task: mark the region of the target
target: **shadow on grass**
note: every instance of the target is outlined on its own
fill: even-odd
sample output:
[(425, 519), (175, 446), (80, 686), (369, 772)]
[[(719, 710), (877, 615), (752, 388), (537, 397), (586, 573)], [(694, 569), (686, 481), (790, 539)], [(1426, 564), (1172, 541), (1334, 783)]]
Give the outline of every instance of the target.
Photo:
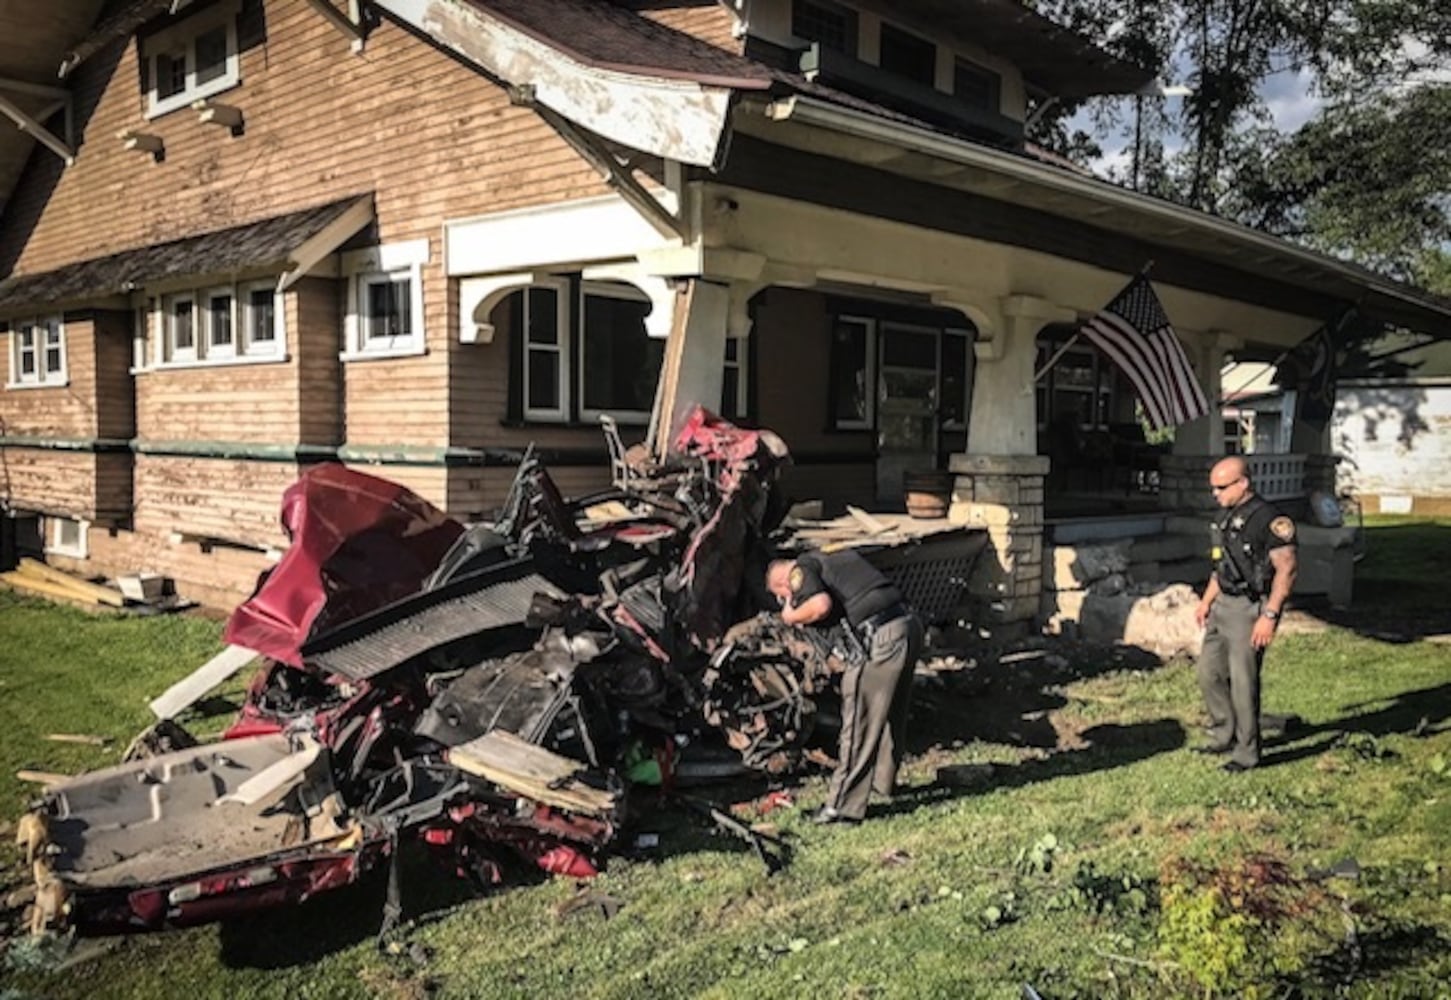
[(1318, 755), (1345, 736), (1358, 733), (1381, 737), (1393, 734), (1428, 733), (1440, 731), (1451, 717), (1451, 683), (1401, 693), (1384, 705), (1385, 699), (1345, 706), (1346, 716), (1315, 725), (1295, 727), (1281, 737), (1265, 742), (1266, 750), (1311, 739), (1307, 745), (1293, 747), (1265, 758), (1260, 766), (1276, 766)]
[(892, 815), (912, 812), (924, 806), (1007, 788), (1016, 788), (1064, 777), (1094, 773), (1132, 764), (1160, 754), (1179, 750), (1186, 744), (1186, 735), (1179, 719), (1164, 718), (1146, 722), (1130, 724), (1105, 723), (1085, 730), (1079, 735), (1086, 745), (1080, 749), (1056, 752), (1042, 759), (1025, 761), (1017, 764), (993, 764), (985, 766), (981, 778), (955, 783), (944, 781), (942, 775), (931, 785), (908, 790), (889, 803), (873, 808), (872, 815)]
[(1314, 960), (1307, 971), (1310, 982), (1320, 987), (1336, 984), (1364, 983), (1381, 975), (1392, 973), (1403, 974), (1423, 961), (1441, 956), (1451, 944), (1436, 927), (1422, 924), (1395, 924), (1360, 932), (1354, 942), (1346, 941)]

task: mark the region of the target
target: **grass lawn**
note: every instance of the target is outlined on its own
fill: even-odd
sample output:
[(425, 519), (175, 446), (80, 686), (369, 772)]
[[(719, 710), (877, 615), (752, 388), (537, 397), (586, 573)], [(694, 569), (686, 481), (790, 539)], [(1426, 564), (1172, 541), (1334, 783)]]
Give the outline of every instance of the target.
[[(383, 903), (379, 879), (290, 910), (217, 927), (82, 945), (61, 969), (31, 945), (11, 947), (0, 972), (0, 997), (600, 997), (1023, 997), (1025, 983), (1045, 998), (1205, 996), (1451, 997), (1451, 644), (1443, 567), (1451, 562), (1451, 519), (1374, 518), (1357, 582), (1357, 608), (1287, 630), (1271, 650), (1265, 673), (1265, 709), (1304, 720), (1271, 746), (1265, 768), (1231, 777), (1189, 748), (1201, 739), (1202, 711), (1189, 662), (1149, 665), (1109, 650), (978, 667), (918, 688), (922, 741), (904, 776), (911, 789), (859, 828), (812, 827), (805, 817), (825, 792), (819, 776), (796, 788), (801, 809), (770, 814), (797, 849), (793, 865), (772, 878), (743, 846), (643, 800), (639, 830), (660, 833), (660, 846), (633, 859), (615, 859), (592, 887), (623, 903), (611, 920), (592, 909), (564, 919), (556, 911), (576, 887), (559, 878), (473, 900), (421, 860), (405, 869), (403, 953), (379, 954), (373, 942)], [(0, 808), (13, 817), (34, 790), (12, 779), (18, 767), (68, 772), (107, 764), (149, 717), (144, 703), (219, 648), (218, 625), (193, 618), (106, 618), (0, 595)], [(55, 731), (110, 736), (107, 750), (46, 741)], [(958, 783), (934, 782), (939, 767), (990, 762)], [(226, 720), (222, 704), (215, 715), (185, 720), (204, 733)]]

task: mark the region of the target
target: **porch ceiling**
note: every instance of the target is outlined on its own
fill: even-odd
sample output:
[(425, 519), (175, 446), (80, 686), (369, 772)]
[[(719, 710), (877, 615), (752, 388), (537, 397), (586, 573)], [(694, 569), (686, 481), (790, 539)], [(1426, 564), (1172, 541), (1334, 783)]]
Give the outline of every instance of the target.
[[(75, 44), (85, 37), (102, 8), (104, 0), (66, 0), (62, 2), (38, 3), (34, 0), (0, 0), (0, 82), (0, 96), (26, 116), (36, 118), (57, 104), (57, 97), (30, 89), (58, 90), (65, 84), (58, 73), (62, 60)], [(4, 209), (25, 164), (36, 143), (35, 138), (7, 117), (0, 119), (0, 214)]]
[(739, 131), (770, 142), (1023, 207), (1102, 230), (1108, 235), (1131, 238), (1146, 246), (1245, 275), (1274, 280), (1316, 296), (1329, 297), (1385, 322), (1451, 340), (1451, 301), (1247, 227), (1086, 176), (905, 123), (894, 122), (800, 96), (768, 104), (744, 104), (735, 122)]

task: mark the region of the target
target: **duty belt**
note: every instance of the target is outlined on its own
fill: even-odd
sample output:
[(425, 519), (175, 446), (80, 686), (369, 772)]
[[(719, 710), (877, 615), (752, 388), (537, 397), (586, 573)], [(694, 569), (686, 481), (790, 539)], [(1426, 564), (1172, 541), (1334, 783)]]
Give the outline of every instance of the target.
[(877, 631), (886, 625), (900, 618), (907, 616), (908, 610), (903, 604), (899, 603), (871, 616), (857, 625), (856, 629), (867, 641)]

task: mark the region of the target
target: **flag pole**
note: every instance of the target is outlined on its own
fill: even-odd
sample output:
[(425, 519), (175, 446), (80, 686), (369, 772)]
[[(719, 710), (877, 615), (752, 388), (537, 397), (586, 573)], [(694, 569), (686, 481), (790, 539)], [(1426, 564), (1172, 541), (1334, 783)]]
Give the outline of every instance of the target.
[[(1051, 370), (1062, 357), (1081, 338), (1081, 332), (1076, 332), (1050, 357), (1043, 367), (1035, 372), (1030, 384), (1030, 388), (1035, 387), (1038, 381)], [(1138, 272), (1138, 277), (1146, 277), (1154, 265), (1156, 260), (1149, 258)]]

